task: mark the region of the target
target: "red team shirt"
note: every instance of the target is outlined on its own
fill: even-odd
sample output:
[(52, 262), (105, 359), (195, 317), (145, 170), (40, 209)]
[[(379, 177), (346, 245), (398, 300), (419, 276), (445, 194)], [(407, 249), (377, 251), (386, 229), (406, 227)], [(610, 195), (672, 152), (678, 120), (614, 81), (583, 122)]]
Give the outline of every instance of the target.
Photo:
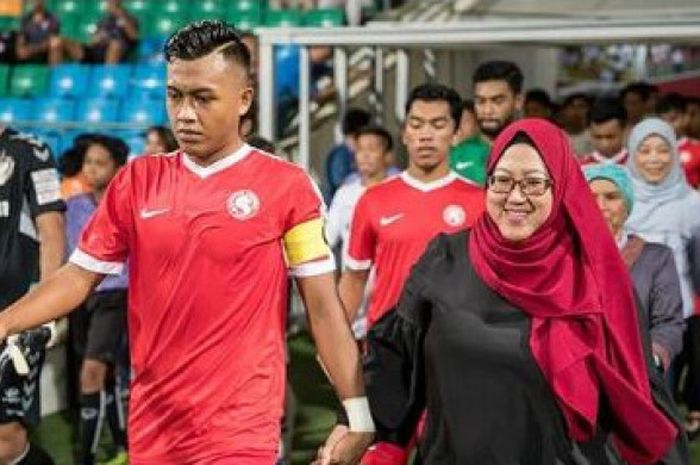
[[(127, 165), (112, 182), (96, 214), (85, 229), (78, 249), (70, 260), (84, 268), (101, 273), (117, 273), (128, 257), (130, 278), (128, 319), (133, 371), (129, 423), (131, 465), (235, 464), (272, 464), (276, 455), (285, 388), (284, 335), (288, 270), (283, 242), (286, 233), (296, 226), (321, 217), (323, 205), (312, 181), (300, 168), (244, 145), (239, 151), (207, 167), (198, 166), (182, 153), (143, 157)], [(307, 276), (331, 272), (334, 268), (331, 256), (291, 268), (294, 275)]]
[(484, 192), (479, 188), (452, 172), (446, 177), (430, 183), (422, 183), (405, 172), (368, 189), (361, 197), (354, 211), (351, 226), (348, 252), (344, 262), (350, 270), (368, 270), (374, 265), (376, 277), (368, 311), (368, 327), (370, 327), (397, 303), (404, 284), (414, 263), (419, 259), (431, 239), (442, 232), (453, 233), (471, 227), (484, 210)]
[(628, 151), (625, 149), (623, 149), (615, 155), (611, 157), (607, 157), (601, 154), (597, 151), (595, 151), (586, 155), (580, 159), (580, 165), (585, 166), (599, 164), (612, 164), (625, 165), (629, 157)]

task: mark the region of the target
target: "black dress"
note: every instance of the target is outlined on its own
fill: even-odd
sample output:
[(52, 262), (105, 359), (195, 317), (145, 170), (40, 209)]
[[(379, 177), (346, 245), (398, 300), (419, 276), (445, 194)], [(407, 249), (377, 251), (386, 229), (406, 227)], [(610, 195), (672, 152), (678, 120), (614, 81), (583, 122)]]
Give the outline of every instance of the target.
[(423, 410), (427, 409), (426, 428), (418, 447), (417, 464), (491, 465), (608, 464), (601, 438), (585, 444), (575, 444), (568, 438), (564, 421), (553, 394), (532, 355), (529, 346), (529, 318), (489, 289), (475, 273), (468, 257), (468, 232), (453, 235), (442, 235), (435, 239), (413, 270), (406, 284), (398, 307), (375, 325), (368, 335), (369, 350), (365, 368), (368, 395), (377, 427), (377, 438), (400, 444), (408, 443)]

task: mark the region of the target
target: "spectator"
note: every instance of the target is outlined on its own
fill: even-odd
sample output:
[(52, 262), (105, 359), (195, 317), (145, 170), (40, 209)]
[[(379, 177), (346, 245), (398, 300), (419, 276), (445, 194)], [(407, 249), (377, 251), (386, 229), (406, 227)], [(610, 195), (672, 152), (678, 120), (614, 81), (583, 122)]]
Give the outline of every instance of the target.
[(58, 168), (62, 178), (61, 185), (61, 196), (65, 200), (75, 195), (90, 192), (91, 188), (87, 182), (83, 173), (82, 168), (85, 152), (87, 148), (87, 141), (93, 136), (89, 134), (85, 134), (75, 138), (72, 146), (66, 150), (60, 160)]
[(666, 121), (673, 127), (678, 139), (678, 149), (682, 166), (684, 170), (687, 181), (692, 187), (696, 188), (700, 187), (700, 142), (687, 136), (690, 119), (688, 111), (687, 101), (682, 95), (675, 93), (671, 93), (661, 98), (658, 103), (656, 111), (660, 118)]
[(108, 0), (106, 16), (100, 21), (90, 43), (86, 45), (71, 41), (64, 41), (68, 53), (75, 59), (88, 63), (95, 63), (116, 64), (124, 60), (131, 51), (136, 47), (139, 37), (138, 20), (123, 7), (121, 0)]
[(526, 93), (524, 103), (524, 112), (526, 117), (538, 117), (546, 119), (550, 119), (552, 116), (552, 112), (553, 104), (549, 95), (544, 89), (531, 89)]
[(618, 99), (612, 98), (604, 98), (595, 102), (589, 113), (589, 131), (594, 151), (580, 159), (583, 165), (602, 163), (613, 163), (624, 164), (628, 157), (628, 152), (624, 146), (625, 130), (627, 119), (627, 115), (624, 107)]
[(354, 160), (354, 154), (357, 134), (362, 128), (370, 123), (371, 116), (367, 111), (357, 108), (351, 108), (346, 111), (342, 121), (342, 130), (344, 137), (344, 142), (333, 147), (329, 153), (326, 160), (326, 185), (327, 193), (326, 200), (329, 201), (348, 176), (355, 171)]
[[(120, 352), (126, 331), (127, 292), (128, 278), (126, 270), (117, 276), (107, 276), (87, 300), (83, 309), (70, 315), (74, 350), (83, 357), (80, 375), (80, 465), (94, 465), (103, 422), (107, 420), (117, 451), (117, 457), (123, 461), (126, 457), (125, 423), (119, 420), (125, 415), (121, 401), (120, 379), (128, 379), (128, 376), (119, 376), (119, 370), (129, 370), (128, 366), (119, 366)], [(123, 141), (110, 136), (94, 135), (88, 143), (82, 170), (93, 192), (72, 197), (67, 203), (66, 226), (69, 254), (76, 249), (82, 230), (93, 215), (111, 180), (127, 161), (128, 147)]]
[(178, 144), (170, 128), (163, 126), (153, 126), (148, 128), (145, 134), (145, 138), (144, 155), (162, 153), (169, 153), (178, 149)]
[(18, 62), (33, 63), (48, 63), (52, 65), (56, 65), (61, 63), (63, 56), (62, 44), (59, 35), (60, 24), (56, 17), (47, 10), (43, 0), (34, 0), (32, 8), (22, 19), (16, 42), (16, 58)]
[(568, 96), (564, 99), (558, 114), (559, 124), (567, 133), (577, 157), (581, 158), (593, 150), (588, 129), (588, 122), (587, 117), (591, 107), (591, 103), (588, 97), (582, 93), (576, 93)]
[(635, 82), (629, 84), (622, 89), (619, 96), (627, 113), (628, 123), (630, 127), (634, 126), (646, 116), (654, 113), (655, 109), (657, 91), (656, 87), (645, 82)]
[(459, 142), (450, 149), (450, 165), (451, 169), (464, 178), (483, 186), (485, 182), (485, 163), (488, 153), (488, 142), (480, 135), (473, 100), (464, 100), (462, 106), (462, 114), (458, 131), (458, 136)]

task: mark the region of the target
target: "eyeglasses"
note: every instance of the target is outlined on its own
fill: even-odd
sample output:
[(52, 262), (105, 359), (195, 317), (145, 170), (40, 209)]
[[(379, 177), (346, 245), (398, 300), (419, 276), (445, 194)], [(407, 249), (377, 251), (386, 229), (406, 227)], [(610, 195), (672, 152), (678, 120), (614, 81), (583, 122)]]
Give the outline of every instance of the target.
[(506, 175), (490, 175), (487, 180), (488, 187), (493, 193), (502, 194), (510, 194), (517, 185), (525, 196), (539, 196), (544, 195), (549, 188), (554, 184), (550, 179), (537, 177), (528, 177), (518, 180)]

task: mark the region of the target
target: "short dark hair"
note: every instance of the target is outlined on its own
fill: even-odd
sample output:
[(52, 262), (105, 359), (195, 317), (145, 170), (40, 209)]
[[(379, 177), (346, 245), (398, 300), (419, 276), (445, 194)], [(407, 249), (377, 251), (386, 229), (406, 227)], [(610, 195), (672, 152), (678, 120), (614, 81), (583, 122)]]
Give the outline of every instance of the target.
[(356, 136), (359, 130), (371, 123), (371, 116), (369, 112), (363, 109), (357, 108), (348, 108), (345, 112), (343, 116), (341, 127), (343, 134), (347, 136)]
[(179, 146), (175, 137), (171, 129), (167, 127), (163, 126), (156, 125), (148, 128), (145, 133), (146, 135), (152, 132), (156, 133), (161, 141), (162, 141), (165, 147), (166, 152), (171, 152), (177, 150)]
[(449, 105), (450, 115), (455, 125), (455, 131), (459, 126), (462, 113), (462, 100), (458, 92), (452, 88), (438, 83), (424, 83), (413, 88), (409, 95), (405, 108), (406, 114), (410, 113), (413, 103), (418, 100), (431, 102), (440, 101), (447, 103)]
[(663, 114), (668, 113), (672, 111), (676, 111), (680, 113), (685, 113), (687, 110), (687, 98), (678, 93), (670, 93), (663, 96), (658, 102), (656, 106), (656, 112), (659, 114)]
[(129, 147), (122, 139), (115, 137), (102, 134), (94, 134), (87, 140), (87, 148), (96, 144), (100, 145), (106, 149), (117, 166), (122, 166), (126, 164), (129, 152)]
[(541, 104), (547, 107), (551, 107), (552, 101), (548, 93), (542, 89), (537, 88), (527, 91), (525, 98), (525, 102), (533, 101)]
[(652, 94), (657, 91), (656, 86), (650, 84), (642, 81), (637, 81), (639, 82), (634, 82), (627, 85), (620, 91), (620, 99), (624, 99), (628, 93), (635, 93), (645, 102), (651, 98)]
[(375, 136), (381, 139), (383, 143), (385, 153), (390, 152), (393, 148), (393, 139), (390, 133), (384, 127), (376, 125), (369, 125), (359, 130), (356, 137), (358, 138), (364, 135), (370, 135)]
[(191, 23), (177, 31), (168, 39), (164, 47), (165, 61), (170, 62), (175, 59), (190, 60), (201, 58), (220, 48), (220, 53), (226, 58), (236, 62), (245, 68), (246, 73), (250, 73), (251, 57), (248, 49), (242, 42), (239, 32), (232, 26), (220, 20), (205, 20)]
[(618, 120), (621, 126), (625, 126), (627, 122), (627, 113), (620, 99), (614, 98), (601, 98), (594, 102), (588, 114), (589, 123), (601, 124), (613, 120)]
[(563, 101), (561, 106), (563, 108), (573, 104), (577, 100), (584, 100), (587, 104), (591, 105), (591, 98), (586, 94), (581, 92), (577, 92), (567, 96)]
[(276, 148), (274, 144), (269, 140), (258, 135), (252, 135), (247, 138), (246, 143), (250, 146), (268, 153), (273, 154), (276, 152)]
[(481, 82), (497, 80), (498, 81), (506, 81), (509, 87), (514, 94), (521, 94), (524, 79), (523, 75), (519, 67), (511, 61), (494, 60), (483, 63), (477, 67), (473, 75), (472, 80), (473, 86)]

